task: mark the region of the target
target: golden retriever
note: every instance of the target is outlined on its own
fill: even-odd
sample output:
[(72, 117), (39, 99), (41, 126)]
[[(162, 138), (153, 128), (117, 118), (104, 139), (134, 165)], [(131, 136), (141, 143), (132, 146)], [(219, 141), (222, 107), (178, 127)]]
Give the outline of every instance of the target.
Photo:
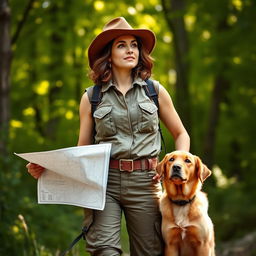
[(165, 256), (214, 256), (215, 252), (214, 231), (212, 222), (208, 214), (208, 200), (206, 194), (201, 191), (202, 184), (207, 177), (211, 175), (211, 171), (203, 164), (200, 158), (184, 151), (174, 151), (174, 152), (167, 154), (162, 161), (158, 164), (157, 169), (158, 173), (163, 177), (163, 186), (164, 190), (160, 202), (160, 208), (162, 216), (162, 232), (165, 243)]

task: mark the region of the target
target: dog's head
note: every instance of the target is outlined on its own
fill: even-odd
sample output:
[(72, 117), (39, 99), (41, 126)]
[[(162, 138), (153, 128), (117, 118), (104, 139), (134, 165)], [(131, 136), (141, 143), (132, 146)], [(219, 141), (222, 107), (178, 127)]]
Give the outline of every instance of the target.
[(190, 182), (194, 180), (199, 180), (202, 184), (205, 179), (211, 175), (211, 171), (203, 164), (200, 158), (185, 151), (176, 151), (166, 154), (162, 161), (158, 164), (157, 168), (157, 172), (162, 176), (164, 176), (164, 180), (169, 181), (177, 185), (179, 185)]

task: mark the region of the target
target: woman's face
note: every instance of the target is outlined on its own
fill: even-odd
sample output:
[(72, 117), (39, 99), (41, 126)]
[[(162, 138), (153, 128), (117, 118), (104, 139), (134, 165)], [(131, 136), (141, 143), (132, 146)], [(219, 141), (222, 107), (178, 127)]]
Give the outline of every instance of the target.
[(135, 37), (131, 35), (125, 35), (119, 37), (115, 39), (112, 45), (111, 52), (111, 57), (110, 62), (111, 60), (112, 69), (121, 70), (126, 70), (124, 69), (130, 70), (137, 66), (139, 57), (139, 54), (138, 43)]

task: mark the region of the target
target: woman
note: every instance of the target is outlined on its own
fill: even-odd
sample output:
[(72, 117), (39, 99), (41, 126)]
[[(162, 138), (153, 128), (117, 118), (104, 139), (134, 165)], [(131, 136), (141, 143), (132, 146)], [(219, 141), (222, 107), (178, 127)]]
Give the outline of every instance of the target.
[[(103, 256), (112, 256), (121, 255), (120, 236), (121, 214), (125, 215), (130, 244), (130, 256), (156, 256), (162, 254), (163, 246), (160, 228), (161, 217), (159, 211), (158, 202), (161, 191), (159, 179), (155, 172), (158, 156), (160, 152), (161, 144), (158, 128), (158, 118), (157, 107), (146, 94), (144, 88), (146, 84), (145, 80), (150, 77), (153, 64), (150, 56), (155, 44), (155, 36), (152, 31), (144, 29), (133, 29), (124, 18), (119, 17), (106, 24), (102, 32), (92, 42), (88, 51), (89, 62), (91, 69), (90, 76), (95, 84), (101, 84), (101, 101), (92, 117), (90, 100), (92, 96), (92, 87), (88, 88), (82, 97), (80, 105), (80, 131), (78, 145), (88, 145), (94, 143), (112, 143), (111, 156), (105, 207), (103, 211), (93, 211), (93, 221), (86, 235), (87, 249), (92, 255)], [(176, 149), (189, 151), (190, 139), (174, 107), (171, 99), (166, 89), (154, 80), (154, 86), (158, 92), (159, 108), (159, 117), (167, 128), (174, 139)], [(45, 169), (31, 163), (26, 166), (33, 177), (38, 178)]]

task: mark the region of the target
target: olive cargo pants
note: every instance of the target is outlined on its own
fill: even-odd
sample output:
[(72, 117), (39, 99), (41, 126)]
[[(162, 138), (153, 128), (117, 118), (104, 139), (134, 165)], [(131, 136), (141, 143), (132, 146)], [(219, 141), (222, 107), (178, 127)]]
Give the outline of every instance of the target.
[(120, 241), (121, 219), (123, 210), (126, 220), (127, 230), (129, 235), (130, 251), (130, 256), (159, 256), (163, 255), (163, 243), (161, 233), (161, 217), (158, 203), (161, 192), (161, 184), (152, 180), (152, 178), (155, 174), (155, 170), (150, 170), (129, 172), (110, 169), (109, 173), (105, 207), (103, 211), (93, 210), (93, 217), (94, 220), (86, 236), (87, 244), (87, 251), (96, 256), (118, 256), (122, 254)]

